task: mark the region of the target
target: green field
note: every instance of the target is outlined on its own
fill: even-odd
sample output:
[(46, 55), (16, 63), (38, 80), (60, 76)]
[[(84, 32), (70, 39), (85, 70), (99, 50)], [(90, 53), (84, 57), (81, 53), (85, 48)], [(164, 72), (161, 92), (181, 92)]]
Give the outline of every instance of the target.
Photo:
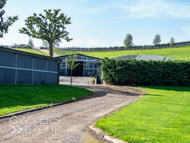
[(15, 50), (24, 51), (22, 52), (27, 52), (35, 54), (44, 55), (43, 52), (33, 49), (24, 49), (18, 48), (14, 48)]
[(182, 47), (178, 48), (172, 48), (158, 49), (142, 50), (133, 50), (117, 51), (101, 52), (81, 52), (79, 53), (84, 54), (90, 56), (101, 58), (108, 57), (108, 58), (112, 58), (120, 56), (129, 55), (151, 55), (164, 56), (178, 60), (190, 60), (190, 47)]
[(46, 56), (49, 56), (49, 52), (44, 51), (42, 52), (46, 54)]
[(149, 92), (146, 95), (134, 103), (130, 105), (123, 108), (123, 109), (107, 118), (101, 120), (96, 123), (96, 126), (102, 129), (112, 135), (130, 143), (143, 143), (141, 142), (156, 143), (160, 142), (169, 143), (189, 143), (190, 141), (190, 87), (143, 87), (143, 89)]
[(79, 97), (92, 93), (92, 92), (86, 89), (78, 87), (73, 87), (65, 85), (0, 85), (0, 116), (3, 115), (23, 110), (48, 105), (54, 103), (60, 102), (73, 99)]

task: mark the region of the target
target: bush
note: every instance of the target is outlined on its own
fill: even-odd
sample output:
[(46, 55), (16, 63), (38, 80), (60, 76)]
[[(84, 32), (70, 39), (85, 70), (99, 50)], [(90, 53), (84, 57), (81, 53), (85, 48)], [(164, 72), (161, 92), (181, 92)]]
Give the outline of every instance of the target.
[(102, 62), (102, 70), (104, 74), (103, 79), (107, 82), (118, 85), (136, 85), (145, 86), (149, 85), (154, 86), (190, 86), (190, 62), (188, 61), (168, 60), (170, 61), (161, 60), (163, 61), (152, 61), (154, 60), (144, 61), (143, 60), (137, 61), (136, 59), (130, 60), (132, 59), (122, 60), (117, 60), (105, 58)]

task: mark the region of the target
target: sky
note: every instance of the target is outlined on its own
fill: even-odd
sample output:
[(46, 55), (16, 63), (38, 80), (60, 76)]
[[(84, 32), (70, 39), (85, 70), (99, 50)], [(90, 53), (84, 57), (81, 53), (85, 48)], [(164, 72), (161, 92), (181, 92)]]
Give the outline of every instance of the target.
[[(4, 17), (18, 15), (20, 19), (14, 23), (14, 25), (9, 28), (9, 32), (0, 39), (0, 45), (27, 44), (29, 39), (27, 35), (19, 33), (19, 29), (25, 26), (25, 19), (34, 13), (38, 14), (43, 13), (43, 9), (61, 9), (61, 12), (70, 17), (72, 24), (66, 26), (66, 30), (70, 33), (69, 37), (74, 39), (70, 42), (62, 41), (59, 47), (100, 47), (123, 46), (123, 41), (127, 34), (131, 34), (133, 37), (133, 41), (134, 45), (151, 45), (156, 34), (161, 35), (161, 43), (168, 43), (173, 36), (176, 42), (190, 41), (190, 0), (16, 0), (7, 0), (7, 3), (4, 8), (6, 12)], [(42, 41), (38, 39), (33, 39), (35, 47), (39, 47), (42, 45)]]

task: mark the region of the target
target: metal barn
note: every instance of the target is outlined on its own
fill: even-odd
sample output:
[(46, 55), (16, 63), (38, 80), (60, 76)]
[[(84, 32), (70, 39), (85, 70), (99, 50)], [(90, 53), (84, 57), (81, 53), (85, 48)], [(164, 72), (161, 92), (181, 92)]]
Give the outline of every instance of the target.
[[(100, 58), (96, 58), (94, 57), (88, 56), (81, 54), (77, 54), (76, 60), (75, 61), (76, 63), (80, 63), (80, 65), (75, 68), (72, 73), (73, 76), (85, 76), (83, 77), (89, 76), (88, 73), (89, 72), (91, 72), (93, 77), (94, 76), (97, 75), (97, 65), (94, 63), (101, 60)], [(64, 55), (64, 56), (57, 57), (57, 58), (62, 60), (62, 62), (60, 66), (60, 74), (63, 76), (68, 76), (72, 75), (69, 73), (71, 73), (67, 66), (67, 62), (66, 61), (68, 57), (68, 55)]]
[(38, 55), (11, 49), (0, 47), (0, 84), (38, 84), (59, 84), (59, 60), (54, 58), (52, 58), (45, 56)]

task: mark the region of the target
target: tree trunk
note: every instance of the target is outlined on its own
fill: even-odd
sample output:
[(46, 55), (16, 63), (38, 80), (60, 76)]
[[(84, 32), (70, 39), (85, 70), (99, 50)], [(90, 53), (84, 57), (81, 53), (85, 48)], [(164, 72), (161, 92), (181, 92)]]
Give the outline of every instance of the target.
[(70, 85), (72, 86), (72, 69), (71, 72), (71, 81)]
[(52, 57), (53, 57), (53, 43), (51, 42), (49, 42), (49, 56)]

